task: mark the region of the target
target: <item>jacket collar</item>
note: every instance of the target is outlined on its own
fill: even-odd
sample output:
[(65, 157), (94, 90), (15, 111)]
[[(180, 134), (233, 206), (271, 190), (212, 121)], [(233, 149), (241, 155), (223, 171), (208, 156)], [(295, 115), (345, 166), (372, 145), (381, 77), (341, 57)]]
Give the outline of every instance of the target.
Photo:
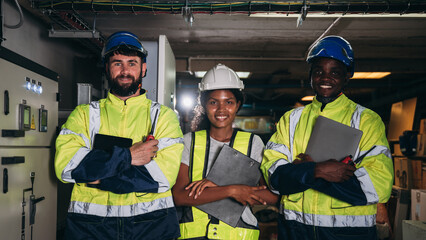
[(146, 91), (143, 89), (141, 89), (141, 93), (139, 96), (128, 98), (128, 99), (124, 101), (120, 99), (114, 95), (109, 91), (108, 93), (107, 100), (111, 102), (114, 105), (130, 105), (139, 104), (147, 99), (146, 95)]
[[(329, 111), (330, 110), (341, 109), (345, 107), (349, 104), (349, 100), (345, 94), (341, 94), (340, 96), (333, 101), (327, 104), (323, 110), (323, 111), (325, 110)], [(313, 108), (318, 109), (318, 110), (322, 108), (321, 107), (323, 103), (319, 102), (315, 97), (312, 103)]]

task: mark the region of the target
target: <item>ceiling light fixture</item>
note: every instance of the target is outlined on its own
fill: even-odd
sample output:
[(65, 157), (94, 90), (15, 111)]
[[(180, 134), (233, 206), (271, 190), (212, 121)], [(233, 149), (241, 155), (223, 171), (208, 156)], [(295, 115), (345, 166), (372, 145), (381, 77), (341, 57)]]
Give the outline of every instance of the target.
[(391, 74), (391, 72), (355, 72), (353, 77), (350, 79), (380, 79), (385, 77)]
[(308, 96), (304, 96), (301, 100), (302, 101), (313, 101), (314, 97), (313, 95), (306, 95)]

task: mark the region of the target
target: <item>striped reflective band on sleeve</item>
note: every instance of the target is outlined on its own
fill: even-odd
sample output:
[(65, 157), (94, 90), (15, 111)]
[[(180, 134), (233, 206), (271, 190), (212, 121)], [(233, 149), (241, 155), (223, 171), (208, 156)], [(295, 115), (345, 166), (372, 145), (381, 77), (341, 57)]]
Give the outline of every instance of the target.
[(68, 211), (69, 212), (92, 215), (107, 217), (129, 217), (144, 214), (158, 210), (163, 209), (174, 207), (172, 196), (161, 198), (146, 202), (141, 202), (131, 205), (103, 205), (85, 202), (71, 201)]
[(156, 102), (152, 101), (151, 106), (150, 112), (151, 126), (152, 135), (156, 134), (155, 133), (156, 128), (160, 112), (161, 106), (162, 105)]
[(68, 129), (65, 128), (61, 130), (60, 135), (67, 135), (72, 134), (78, 136), (82, 138), (86, 145), (85, 147), (81, 147), (74, 155), (66, 166), (62, 172), (61, 176), (62, 180), (67, 182), (74, 183), (75, 183), (75, 181), (71, 176), (71, 172), (79, 165), (82, 160), (90, 151), (90, 140), (86, 138), (87, 137), (83, 134), (78, 134)]
[[(360, 185), (366, 197), (367, 201), (367, 205), (378, 203), (379, 199), (379, 197), (370, 178), (368, 173), (363, 166), (355, 171), (355, 175), (360, 183)], [(384, 154), (386, 157), (391, 158), (390, 150), (385, 146), (374, 146), (376, 147), (363, 158), (374, 156), (376, 156), (380, 154)], [(365, 151), (363, 151), (359, 154), (361, 155), (368, 151), (369, 150)]]
[[(356, 108), (353, 114), (352, 113), (351, 123), (351, 127), (357, 129), (361, 128), (360, 127), (360, 125), (361, 117), (362, 113), (366, 108), (358, 104), (357, 104)], [(358, 146), (353, 159), (359, 158), (357, 157), (360, 156), (359, 147), (360, 146)]]
[(162, 138), (158, 139), (159, 142), (157, 146), (158, 146), (159, 149), (157, 150), (159, 151), (165, 148), (178, 143), (182, 143), (183, 145), (183, 138)]
[(148, 163), (144, 165), (147, 170), (151, 176), (158, 184), (158, 192), (165, 192), (170, 189), (170, 185), (166, 177), (154, 159)]
[(289, 120), (289, 136), (290, 150), (290, 154), (286, 156), (288, 156), (288, 161), (291, 162), (293, 161), (293, 152), (294, 136), (296, 127), (300, 119), (300, 117), (304, 108), (305, 107), (300, 107), (295, 109), (290, 113)]
[[(374, 149), (365, 156), (364, 158), (372, 156), (376, 156), (380, 154), (384, 154), (387, 157), (391, 159), (392, 159), (391, 152), (389, 148), (385, 146), (382, 146), (376, 145)], [(362, 155), (368, 151), (368, 150), (364, 151), (362, 151), (361, 150), (360, 155)], [(372, 149), (374, 147), (373, 145)]]
[(357, 169), (354, 173), (360, 183), (361, 188), (364, 193), (366, 197), (367, 202), (366, 205), (374, 204), (378, 203), (379, 199), (378, 195), (370, 178), (368, 173), (363, 166), (362, 168)]
[(100, 126), (100, 106), (98, 101), (94, 101), (90, 103), (89, 114), (89, 130), (91, 141), (91, 146), (93, 146), (95, 135), (99, 132)]
[[(278, 160), (274, 162), (272, 166), (268, 169), (268, 181), (270, 184), (270, 178), (275, 171), (278, 167), (289, 163), (284, 159), (278, 159)], [(279, 191), (275, 190), (272, 186), (270, 186), (270, 190), (274, 193), (278, 195), (280, 195)]]
[[(150, 161), (148, 164), (144, 165), (150, 174), (153, 179), (159, 184), (158, 191), (159, 192), (165, 192), (170, 189), (170, 185), (166, 177), (154, 159), (154, 160)], [(158, 139), (159, 143), (158, 145), (159, 149), (158, 151), (159, 151), (165, 148), (174, 144), (181, 143), (183, 143), (183, 138), (160, 138), (162, 139)]]
[(288, 158), (290, 158), (291, 153), (289, 149), (286, 145), (272, 142), (268, 142), (265, 149), (276, 151), (283, 154)]
[(320, 215), (304, 213), (292, 210), (284, 209), (283, 214), (286, 220), (292, 220), (308, 225), (323, 227), (370, 227), (375, 226), (376, 222), (376, 215)]

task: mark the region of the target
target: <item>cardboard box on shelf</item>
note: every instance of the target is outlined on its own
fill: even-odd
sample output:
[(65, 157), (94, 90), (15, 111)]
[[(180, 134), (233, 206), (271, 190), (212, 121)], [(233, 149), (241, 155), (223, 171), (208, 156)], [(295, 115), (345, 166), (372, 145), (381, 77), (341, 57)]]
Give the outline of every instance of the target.
[(410, 211), (409, 208), (411, 202), (410, 197), (411, 192), (407, 189), (401, 188), (393, 185), (391, 196), (388, 202), (388, 209), (390, 224), (391, 222), (394, 235), (393, 239), (398, 240), (402, 240), (402, 221), (408, 219)]
[(401, 153), (400, 145), (399, 143), (395, 143), (393, 146), (393, 154), (397, 156), (403, 156), (402, 151)]
[(395, 185), (402, 188), (411, 189), (412, 187), (412, 169), (411, 160), (405, 157), (395, 157), (394, 160), (394, 171)]
[(409, 220), (404, 220), (403, 223), (403, 240), (426, 240), (426, 222)]
[(421, 221), (426, 221), (426, 190), (422, 189), (412, 189), (411, 192), (411, 218), (412, 220)]
[(418, 134), (417, 137), (417, 151), (416, 155), (419, 156), (425, 156), (426, 154), (425, 147), (426, 149), (426, 134)]
[(421, 118), (419, 129), (419, 134), (426, 134), (426, 118), (422, 119)]
[(425, 189), (426, 189), (426, 164), (424, 161), (422, 164), (422, 187), (420, 188)]
[(421, 189), (422, 187), (422, 160), (417, 160), (411, 159), (412, 173), (412, 187), (416, 189)]

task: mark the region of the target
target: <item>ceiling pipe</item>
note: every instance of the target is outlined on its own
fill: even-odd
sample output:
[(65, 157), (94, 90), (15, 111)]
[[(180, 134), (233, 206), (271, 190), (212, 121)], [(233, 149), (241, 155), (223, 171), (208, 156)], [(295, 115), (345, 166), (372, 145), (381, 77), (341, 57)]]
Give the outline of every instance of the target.
[[(56, 11), (68, 11), (72, 8), (77, 11), (82, 12), (92, 12), (103, 13), (112, 12), (116, 14), (176, 14), (176, 10), (181, 10), (185, 8), (186, 0), (177, 1), (162, 1), (157, 3), (151, 2), (147, 3), (130, 1), (112, 1), (108, 3), (105, 1), (99, 2), (93, 1), (65, 2), (61, 0), (53, 0), (51, 1), (39, 1), (35, 2), (36, 8), (41, 9), (52, 9)], [(329, 1), (319, 1), (309, 4), (309, 13), (337, 14), (394, 14), (403, 15), (413, 13), (424, 13), (426, 10), (426, 2), (420, 2), (411, 3), (410, 1), (391, 2), (387, 1), (362, 1), (335, 2)], [(306, 5), (292, 1), (283, 1), (279, 2), (275, 1), (254, 2), (229, 1), (225, 3), (211, 2), (200, 2), (196, 4), (196, 11), (193, 11), (194, 14), (200, 13), (205, 14), (227, 14), (234, 13), (250, 15), (254, 15), (258, 13), (300, 14)], [(93, 7), (96, 6), (96, 11)]]
[(313, 46), (320, 40), (329, 33), (332, 28), (339, 22), (342, 17), (341, 15), (340, 17), (339, 17), (333, 21), (333, 23), (318, 37), (309, 47), (307, 53), (308, 54)]

